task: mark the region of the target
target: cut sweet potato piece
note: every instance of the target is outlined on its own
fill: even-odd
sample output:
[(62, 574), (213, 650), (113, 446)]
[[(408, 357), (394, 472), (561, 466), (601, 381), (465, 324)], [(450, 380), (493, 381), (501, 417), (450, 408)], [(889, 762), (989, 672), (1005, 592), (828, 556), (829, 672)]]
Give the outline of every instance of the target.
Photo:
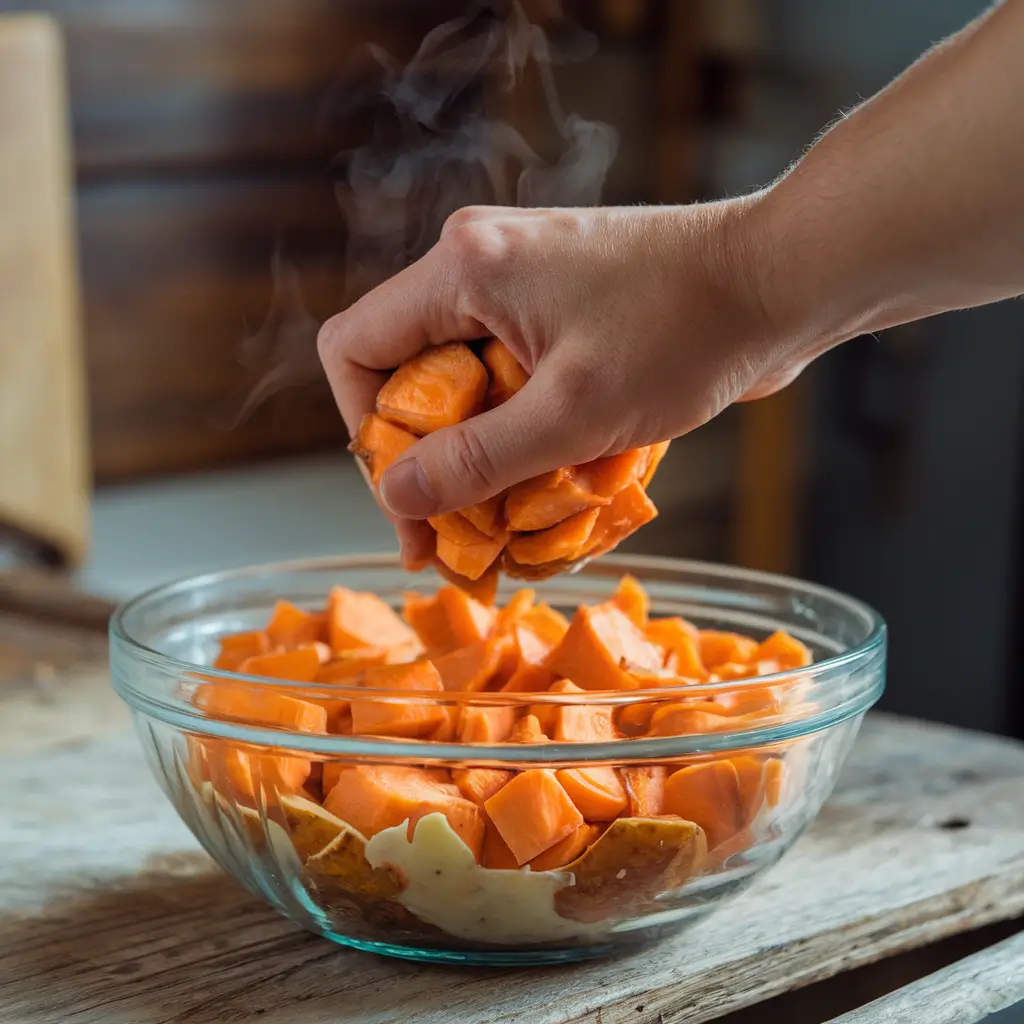
[(513, 641), (508, 636), (494, 636), (457, 649), (433, 659), (435, 666), (440, 674), (446, 691), (477, 692), (485, 690), (500, 668), (508, 651), (514, 647)]
[(486, 815), (494, 825), (520, 865), (525, 864), (564, 838), (583, 824), (583, 818), (551, 769), (530, 769), (517, 775), (505, 786), (485, 802)]
[(657, 509), (639, 483), (632, 483), (616, 494), (607, 507), (602, 508), (586, 546), (583, 555), (590, 557), (597, 557), (610, 551), (637, 530), (657, 517)]
[(586, 489), (578, 483), (571, 468), (563, 468), (522, 482), (509, 489), (505, 502), (505, 516), (509, 529), (517, 531), (538, 531), (545, 530), (580, 512), (593, 508), (608, 505), (611, 501)]
[(467, 744), (492, 744), (501, 743), (507, 740), (516, 724), (515, 708), (503, 706), (491, 706), (487, 707), (467, 706), (462, 709), (458, 732), (460, 742)]
[(482, 578), (494, 564), (502, 552), (504, 544), (503, 540), (492, 540), (479, 533), (481, 539), (478, 543), (463, 544), (457, 543), (439, 534), (436, 540), (436, 552), (438, 560), (448, 567), (455, 574), (470, 581), (475, 581)]
[(546, 690), (554, 680), (554, 674), (547, 665), (548, 658), (554, 648), (524, 623), (513, 627), (511, 634), (517, 651), (516, 667), (503, 689), (509, 692), (538, 692)]
[[(813, 660), (810, 650), (801, 642), (782, 630), (775, 632), (760, 644), (750, 661), (775, 661), (781, 670), (785, 670), (809, 666)], [(768, 674), (759, 670), (756, 674)]]
[(733, 632), (714, 630), (701, 630), (699, 642), (701, 660), (709, 671), (717, 670), (718, 666), (728, 663), (742, 663), (750, 661), (757, 652), (758, 643), (750, 638)]
[(526, 372), (510, 350), (499, 339), (493, 338), (485, 344), (481, 354), (481, 358), (489, 373), (490, 381), (486, 397), (487, 408), (493, 408), (504, 403), (525, 386), (529, 378)]
[(481, 805), (512, 779), (513, 772), (499, 769), (485, 768), (452, 769), (452, 777), (462, 796), (477, 804)]
[(619, 772), (627, 794), (629, 815), (634, 818), (645, 817), (656, 817), (664, 814), (664, 788), (667, 777), (667, 769), (659, 764), (652, 766), (633, 766), (622, 768)]
[(487, 638), (493, 628), (497, 614), (493, 608), (488, 607), (476, 600), (464, 591), (456, 587), (447, 586), (440, 589), (437, 596), (439, 603), (445, 614), (448, 626), (456, 647), (469, 645)]
[(714, 703), (722, 707), (722, 713), (732, 716), (761, 715), (777, 714), (781, 709), (781, 700), (777, 689), (772, 687), (745, 685), (737, 690), (715, 694)]
[[(394, 765), (358, 765), (338, 769), (324, 801), (324, 809), (346, 822), (368, 839), (384, 829), (400, 825), (407, 821), (417, 821), (427, 813), (438, 811), (445, 814), (454, 804), (459, 821), (479, 819), (480, 810), (463, 798), (454, 785), (440, 782), (434, 774), (426, 770)], [(328, 784), (328, 764), (325, 769), (325, 789)], [(469, 804), (473, 811), (468, 811), (462, 804)]]
[(403, 665), (373, 667), (366, 671), (363, 683), (364, 688), (415, 693), (422, 693), (424, 697), (404, 699), (386, 698), (353, 700), (351, 705), (353, 735), (370, 735), (417, 738), (427, 737), (445, 721), (445, 708), (433, 700), (424, 698), (429, 694), (443, 691), (443, 681), (432, 662), (424, 660)]
[[(242, 674), (302, 683), (311, 682), (316, 678), (321, 666), (318, 652), (311, 648), (306, 648), (259, 655), (249, 658), (238, 667), (237, 671)], [(230, 690), (226, 687), (221, 687), (226, 694)]]
[[(556, 727), (560, 719), (561, 707), (558, 703), (544, 702), (530, 705), (528, 713), (536, 717), (545, 734), (556, 739)], [(558, 680), (550, 685), (547, 692), (556, 694), (563, 693), (584, 693), (584, 691), (569, 680)], [(589, 725), (589, 715), (585, 712), (581, 717), (582, 722), (578, 728), (585, 730)]]
[(483, 849), (481, 857), (481, 864), (488, 869), (497, 870), (519, 870), (519, 865), (515, 857), (491, 821), (486, 821), (485, 836)]
[(738, 773), (730, 760), (718, 760), (688, 766), (671, 774), (665, 784), (664, 805), (666, 812), (696, 823), (701, 827), (707, 836), (709, 851), (714, 851), (719, 845), (732, 837), (743, 828)]
[(479, 531), (492, 539), (506, 532), (503, 514), (504, 494), (500, 494), (474, 505), (462, 509), (460, 514)]
[(555, 893), (555, 906), (561, 916), (581, 922), (595, 922), (619, 917), (628, 918), (665, 909), (665, 904), (657, 901), (658, 895), (677, 889), (700, 872), (707, 856), (707, 844), (703, 833), (695, 822), (665, 817), (661, 818), (621, 818), (613, 822), (579, 859), (566, 865), (564, 871), (572, 873), (573, 883)]
[(397, 369), (379, 391), (376, 402), (376, 413), (388, 421), (419, 436), (462, 422), (482, 410), (489, 377), (484, 366), (464, 343), (454, 342), (425, 349), (418, 355)]
[(435, 555), (434, 564), (437, 570), (446, 580), (484, 606), (490, 607), (494, 605), (498, 586), (498, 567), (496, 563), (476, 580), (472, 580), (455, 572)]
[(582, 856), (590, 845), (597, 839), (601, 830), (597, 825), (584, 824), (529, 862), (529, 870), (536, 872), (557, 870)]
[(647, 450), (647, 461), (640, 480), (641, 486), (646, 489), (650, 484), (661, 462), (669, 449), (670, 441), (664, 441), (649, 446)]
[(521, 565), (534, 566), (564, 560), (571, 560), (577, 558), (587, 543), (599, 513), (596, 507), (572, 515), (550, 528), (531, 533), (523, 533), (512, 537), (507, 544), (508, 555)]
[(363, 417), (356, 437), (349, 446), (349, 450), (364, 462), (369, 472), (372, 482), (377, 486), (386, 470), (419, 439), (414, 435), (375, 414), (369, 414)]
[(328, 603), (329, 642), (332, 649), (340, 652), (348, 649), (371, 647), (395, 647), (419, 642), (416, 634), (383, 599), (369, 592), (356, 592), (343, 587), (333, 587), (330, 593)]
[(562, 641), (570, 625), (569, 620), (563, 615), (546, 603), (540, 603), (525, 612), (522, 617), (523, 623), (545, 643), (553, 647)]
[(550, 738), (545, 733), (537, 716), (533, 714), (527, 714), (517, 722), (508, 738), (509, 743), (532, 744), (546, 743)]
[(628, 801), (626, 792), (614, 769), (606, 766), (597, 766), (558, 770), (556, 777), (586, 821), (611, 821), (626, 809)]
[(324, 614), (304, 611), (288, 601), (278, 601), (266, 630), (272, 648), (280, 646), (290, 651), (302, 644), (327, 640)]
[(527, 588), (516, 591), (506, 603), (504, 608), (498, 611), (495, 627), (496, 634), (508, 634), (517, 623), (533, 608), (536, 595), (534, 590)]
[(618, 455), (606, 457), (578, 466), (576, 471), (579, 482), (592, 492), (609, 499), (629, 485), (638, 481), (648, 465), (649, 457), (646, 447), (627, 451)]
[(731, 759), (737, 773), (739, 786), (740, 814), (744, 825), (750, 825), (764, 806), (775, 807), (779, 802), (783, 777), (783, 762), (777, 758), (764, 759), (753, 755), (742, 755)]
[(469, 545), (487, 543), (491, 538), (486, 534), (477, 529), (467, 518), (456, 512), (428, 518), (428, 522), (433, 528), (439, 537), (443, 537), (455, 544), (462, 545)]
[[(613, 720), (613, 708), (609, 706), (574, 704), (565, 704), (555, 706), (553, 728), (551, 732), (552, 738), (559, 742), (595, 743), (609, 741), (617, 738)], [(569, 685), (560, 692), (586, 692), (567, 680), (551, 688), (551, 692), (558, 692), (557, 686)]]
[(667, 654), (666, 665), (675, 675), (706, 682), (709, 674), (700, 657), (699, 631), (680, 616), (648, 621), (644, 633), (651, 642), (663, 648)]
[(428, 657), (432, 657), (452, 651), (457, 645), (455, 638), (448, 621), (448, 615), (437, 596), (424, 597), (414, 593), (406, 593), (402, 614), (405, 620), (413, 629), (424, 646)]
[(672, 736), (713, 733), (737, 728), (737, 718), (728, 716), (722, 713), (723, 709), (719, 705), (709, 702), (693, 703), (674, 703), (658, 708), (651, 717), (649, 731), (650, 736)]
[(272, 645), (268, 634), (262, 629), (223, 636), (219, 642), (219, 654), (213, 664), (214, 668), (229, 671), (236, 671), (242, 663), (249, 658), (270, 652)]
[(306, 758), (279, 753), (263, 752), (265, 748), (235, 746), (223, 740), (207, 744), (207, 763), (214, 786), (220, 792), (229, 793), (243, 803), (273, 803), (286, 793), (298, 794), (310, 776), (311, 762)]
[(642, 669), (657, 670), (661, 668), (663, 653), (646, 639), (642, 633), (618, 608), (607, 605), (594, 607), (580, 606), (565, 636), (549, 658), (549, 666), (556, 674), (569, 679), (585, 689), (596, 690), (636, 689), (637, 684), (623, 666), (635, 666)]
[[(650, 602), (647, 594), (640, 583), (633, 576), (625, 575), (621, 579), (611, 600), (638, 628), (645, 631), (648, 623), (649, 607)], [(655, 642), (648, 633), (648, 640)]]

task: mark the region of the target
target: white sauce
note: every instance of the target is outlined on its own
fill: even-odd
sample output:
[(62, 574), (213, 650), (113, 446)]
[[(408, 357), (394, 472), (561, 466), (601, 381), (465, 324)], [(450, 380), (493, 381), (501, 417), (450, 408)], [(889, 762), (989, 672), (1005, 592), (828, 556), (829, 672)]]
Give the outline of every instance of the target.
[(405, 823), (378, 833), (366, 844), (365, 856), (371, 867), (395, 866), (407, 880), (407, 888), (395, 899), (422, 920), (460, 939), (498, 944), (520, 944), (562, 940), (604, 930), (601, 926), (585, 925), (559, 916), (554, 905), (554, 893), (572, 882), (572, 874), (564, 871), (533, 872), (526, 868), (517, 870), (486, 869), (477, 864), (472, 853), (449, 824), (444, 815), (436, 811), (419, 820), (411, 843)]

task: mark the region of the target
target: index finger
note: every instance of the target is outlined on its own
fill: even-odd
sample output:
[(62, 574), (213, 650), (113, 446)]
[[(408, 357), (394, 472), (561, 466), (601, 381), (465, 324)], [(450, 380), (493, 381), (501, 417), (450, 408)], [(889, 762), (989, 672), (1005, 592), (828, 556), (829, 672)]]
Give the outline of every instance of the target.
[(393, 370), (428, 346), (479, 337), (483, 328), (478, 321), (461, 311), (453, 266), (445, 259), (443, 247), (435, 246), (428, 254), (361, 298), (346, 310), (329, 319), (319, 331), (318, 346), (321, 360), (337, 404), (350, 433), (354, 436), (363, 416), (373, 411), (376, 395), (387, 376), (382, 372)]

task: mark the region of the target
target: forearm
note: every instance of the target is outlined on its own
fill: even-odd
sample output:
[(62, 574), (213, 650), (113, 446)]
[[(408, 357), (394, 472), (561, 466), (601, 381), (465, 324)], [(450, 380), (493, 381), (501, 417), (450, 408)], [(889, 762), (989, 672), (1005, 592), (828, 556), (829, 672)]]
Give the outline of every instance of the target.
[(920, 60), (888, 88), (833, 127), (783, 179), (754, 199), (756, 229), (751, 244), (768, 313), (791, 339), (822, 348), (853, 336), (951, 309), (977, 305), (1024, 293), (1024, 44), (1024, 0), (1008, 0)]

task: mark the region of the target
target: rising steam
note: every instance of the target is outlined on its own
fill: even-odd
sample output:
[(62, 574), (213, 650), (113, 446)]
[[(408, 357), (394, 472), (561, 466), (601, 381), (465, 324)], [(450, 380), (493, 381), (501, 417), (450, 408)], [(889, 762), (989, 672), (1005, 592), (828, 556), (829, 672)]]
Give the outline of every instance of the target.
[[(505, 4), (481, 3), (476, 11), (433, 28), (404, 67), (377, 46), (369, 47), (377, 70), (368, 86), (340, 86), (329, 113), (331, 121), (369, 120), (372, 134), (366, 145), (341, 153), (334, 164), (338, 174), (336, 193), (347, 226), (346, 279), (339, 309), (422, 255), (435, 243), (448, 216), (461, 207), (478, 204), (534, 207), (595, 205), (599, 202), (604, 179), (617, 151), (617, 135), (610, 126), (563, 112), (554, 83), (552, 64), (585, 58), (595, 51), (589, 34), (564, 30), (556, 49), (541, 26), (530, 22), (517, 0)], [(243, 349), (243, 362), (253, 372), (262, 361), (261, 377), (244, 404), (240, 420), (284, 387), (313, 383), (320, 375), (315, 346), (318, 326), (303, 304), (298, 273), (277, 254), (274, 263), (275, 294), (268, 320)], [(493, 103), (513, 97), (526, 75), (537, 75), (554, 143), (543, 158)]]

